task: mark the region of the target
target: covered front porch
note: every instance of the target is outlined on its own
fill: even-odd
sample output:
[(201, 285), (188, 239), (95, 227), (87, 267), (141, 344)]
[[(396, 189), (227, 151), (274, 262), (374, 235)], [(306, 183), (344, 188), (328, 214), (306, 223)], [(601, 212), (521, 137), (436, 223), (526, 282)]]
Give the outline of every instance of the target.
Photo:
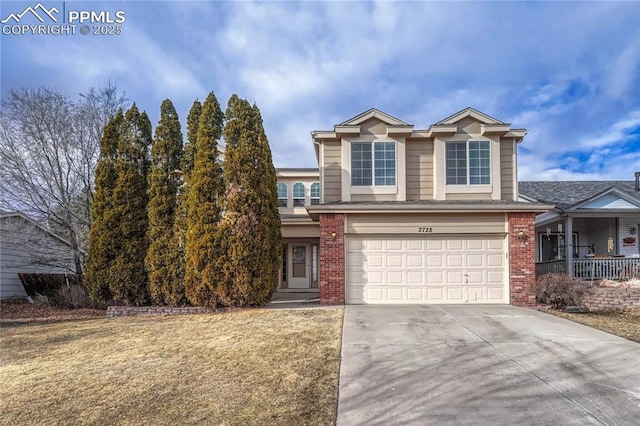
[(298, 214), (294, 215), (281, 215), (282, 229), (281, 267), (279, 277), (279, 284), (276, 292), (280, 296), (274, 298), (288, 298), (288, 294), (296, 298), (306, 299), (319, 296), (319, 252), (320, 232), (319, 225), (311, 220), (308, 215)]
[(548, 220), (537, 220), (536, 229), (536, 276), (548, 273), (568, 274), (586, 280), (608, 279), (613, 280), (626, 280), (640, 276), (640, 251), (637, 238), (640, 225), (640, 214), (621, 212), (604, 216), (602, 212), (576, 212), (553, 216), (546, 214)]

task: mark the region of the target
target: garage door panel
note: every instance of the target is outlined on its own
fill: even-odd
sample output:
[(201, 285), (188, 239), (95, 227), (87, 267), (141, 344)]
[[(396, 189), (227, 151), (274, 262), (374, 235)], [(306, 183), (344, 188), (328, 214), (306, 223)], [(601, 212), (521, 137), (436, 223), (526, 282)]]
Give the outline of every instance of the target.
[(464, 279), (463, 274), (461, 271), (454, 271), (448, 270), (445, 275), (447, 280), (446, 284), (449, 285), (460, 285), (464, 283)]
[(410, 268), (424, 268), (425, 264), (425, 259), (424, 255), (421, 255), (409, 254), (406, 256), (407, 262), (407, 267)]
[(390, 251), (403, 251), (404, 247), (403, 241), (401, 240), (389, 240), (385, 243), (387, 243), (387, 250)]
[(486, 266), (491, 267), (501, 267), (504, 265), (503, 261), (505, 256), (501, 253), (498, 254), (487, 254), (486, 257)]
[(429, 287), (428, 289), (427, 287), (427, 302), (430, 303), (443, 303), (444, 301), (444, 288), (442, 287), (437, 287), (433, 288)]
[(431, 284), (440, 285), (444, 284), (444, 275), (443, 271), (427, 271), (427, 281), (428, 285), (433, 285)]
[(484, 266), (484, 262), (485, 256), (481, 254), (468, 254), (470, 255), (466, 255), (466, 263), (468, 267), (482, 267)]
[(504, 293), (504, 288), (500, 287), (488, 287), (487, 290), (487, 298), (489, 302), (494, 301), (496, 302), (494, 303), (501, 303), (504, 299), (505, 294)]
[(464, 302), (463, 295), (463, 288), (461, 287), (450, 287), (450, 286), (445, 288), (446, 292), (447, 300), (448, 302), (457, 303), (462, 303)]
[(486, 242), (488, 251), (489, 250), (494, 250), (502, 252), (503, 248), (504, 239), (492, 238), (494, 239), (487, 239)]
[(380, 285), (384, 283), (384, 273), (381, 271), (370, 271), (365, 273), (366, 281), (364, 284)]
[(403, 296), (403, 289), (401, 288), (388, 288), (386, 292), (386, 300), (392, 303), (395, 303), (403, 301), (404, 297)]
[(425, 301), (425, 289), (422, 287), (411, 287), (407, 288), (407, 301), (410, 303), (424, 303)]
[(403, 267), (403, 255), (395, 254), (390, 254), (386, 256), (387, 262), (387, 267)]
[(407, 271), (407, 284), (411, 285), (414, 284), (422, 284), (420, 285), (426, 284), (425, 275), (425, 271)]
[(404, 275), (403, 271), (387, 271), (386, 276), (386, 284), (391, 285), (400, 285), (404, 284)]
[(419, 252), (423, 252), (424, 250), (423, 241), (421, 240), (407, 240), (406, 245), (407, 243), (406, 250), (409, 252), (415, 251)]
[(427, 255), (427, 266), (430, 267), (442, 267), (444, 263), (444, 256), (442, 255)]
[(492, 271), (487, 271), (487, 275), (486, 282), (488, 284), (494, 284), (494, 285), (498, 284), (502, 286), (504, 282), (504, 272), (502, 271), (496, 271), (490, 270)]
[(464, 263), (463, 258), (464, 260), (464, 256), (459, 254), (448, 254), (445, 256), (446, 262), (446, 266), (449, 267), (462, 267)]
[(449, 303), (506, 303), (505, 238), (501, 236), (491, 237), (446, 237), (423, 236), (407, 238), (397, 237), (385, 238), (347, 237), (347, 303), (398, 304)]
[(366, 257), (366, 258), (363, 263), (366, 269), (376, 268), (380, 268), (384, 267), (384, 261), (385, 257), (381, 254), (373, 254), (371, 255)]
[(460, 251), (464, 250), (464, 245), (463, 240), (459, 239), (452, 239), (444, 241), (448, 251)]

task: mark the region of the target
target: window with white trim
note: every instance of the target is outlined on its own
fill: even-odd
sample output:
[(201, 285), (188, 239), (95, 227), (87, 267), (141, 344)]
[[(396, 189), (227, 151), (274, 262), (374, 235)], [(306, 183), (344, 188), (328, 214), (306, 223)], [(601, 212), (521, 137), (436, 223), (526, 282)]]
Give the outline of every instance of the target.
[(320, 186), (319, 182), (313, 182), (310, 187), (310, 204), (313, 205), (319, 205), (320, 203)]
[(278, 207), (287, 207), (287, 200), (288, 196), (287, 192), (287, 185), (281, 182), (277, 184), (278, 194)]
[(491, 162), (490, 141), (469, 141), (465, 142), (446, 142), (446, 185), (489, 185), (491, 182)]
[(305, 203), (305, 189), (304, 184), (300, 182), (296, 182), (293, 186), (293, 206), (296, 207), (304, 207)]
[(351, 144), (351, 186), (396, 186), (396, 142), (355, 142)]

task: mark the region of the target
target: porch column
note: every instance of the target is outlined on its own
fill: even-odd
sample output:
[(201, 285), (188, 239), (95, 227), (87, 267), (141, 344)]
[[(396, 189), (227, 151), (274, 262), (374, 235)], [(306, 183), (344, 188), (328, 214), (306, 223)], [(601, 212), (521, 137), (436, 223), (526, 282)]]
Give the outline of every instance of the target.
[(567, 215), (565, 222), (565, 245), (566, 255), (565, 253), (567, 275), (572, 276), (574, 275), (573, 252), (573, 244), (572, 217)]

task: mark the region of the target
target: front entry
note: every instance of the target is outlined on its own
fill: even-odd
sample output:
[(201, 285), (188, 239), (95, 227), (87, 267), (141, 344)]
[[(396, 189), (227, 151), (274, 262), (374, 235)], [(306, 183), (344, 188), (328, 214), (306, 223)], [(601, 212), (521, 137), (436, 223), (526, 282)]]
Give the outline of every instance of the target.
[(311, 287), (311, 273), (310, 244), (306, 243), (292, 243), (288, 245), (289, 249), (288, 257), (289, 261), (289, 267), (288, 288), (297, 289), (307, 289)]

